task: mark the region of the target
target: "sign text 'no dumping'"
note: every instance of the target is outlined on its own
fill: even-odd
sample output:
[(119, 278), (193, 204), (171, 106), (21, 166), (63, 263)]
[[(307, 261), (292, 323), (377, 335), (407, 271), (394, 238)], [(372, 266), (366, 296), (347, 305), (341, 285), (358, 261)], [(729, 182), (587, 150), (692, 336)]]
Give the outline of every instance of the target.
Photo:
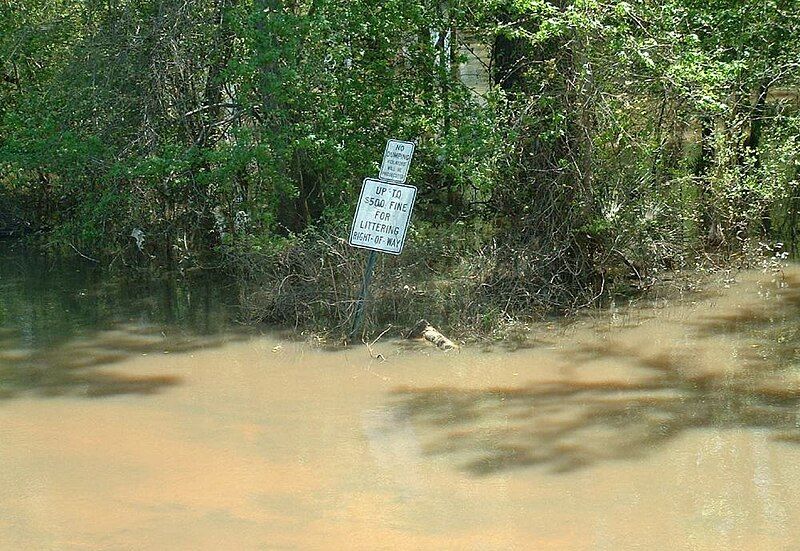
[(413, 208), (417, 190), (414, 186), (390, 183), (366, 177), (363, 184), (353, 223), (349, 241), (350, 246), (399, 255), (402, 251)]
[(416, 145), (412, 142), (390, 139), (387, 142), (379, 174), (379, 179), (384, 181), (401, 184), (405, 183), (413, 156)]

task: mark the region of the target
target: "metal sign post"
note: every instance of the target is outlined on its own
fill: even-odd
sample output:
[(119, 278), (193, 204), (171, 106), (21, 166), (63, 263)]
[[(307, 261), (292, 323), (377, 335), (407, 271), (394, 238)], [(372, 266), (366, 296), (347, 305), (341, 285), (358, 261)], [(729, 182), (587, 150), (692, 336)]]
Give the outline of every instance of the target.
[(387, 144), (380, 173), (380, 179), (366, 178), (363, 183), (350, 234), (349, 244), (354, 247), (370, 250), (365, 269), (362, 286), (356, 306), (353, 326), (348, 340), (353, 340), (357, 336), (363, 322), (365, 305), (369, 292), (369, 288), (377, 258), (377, 251), (397, 255), (402, 252), (417, 192), (416, 187), (404, 184), (414, 151), (414, 143), (390, 139)]
[(353, 327), (349, 336), (349, 340), (353, 340), (357, 335), (360, 328), (363, 322), (364, 308), (368, 295), (370, 284), (377, 258), (377, 251), (371, 250), (368, 257), (362, 284), (356, 308)]

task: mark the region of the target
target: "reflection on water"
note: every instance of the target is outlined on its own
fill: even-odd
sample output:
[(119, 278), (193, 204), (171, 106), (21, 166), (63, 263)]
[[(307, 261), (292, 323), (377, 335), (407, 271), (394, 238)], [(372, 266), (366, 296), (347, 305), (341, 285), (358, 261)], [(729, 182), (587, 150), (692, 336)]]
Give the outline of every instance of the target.
[(230, 287), (207, 278), (190, 281), (173, 278), (120, 279), (112, 276), (95, 264), (81, 260), (55, 260), (7, 242), (0, 242), (0, 399), (28, 392), (48, 396), (69, 394), (94, 397), (130, 393), (146, 394), (177, 383), (179, 378), (170, 375), (144, 376), (115, 374), (98, 370), (137, 354), (181, 352), (221, 344), (231, 337), (222, 334), (231, 327)]

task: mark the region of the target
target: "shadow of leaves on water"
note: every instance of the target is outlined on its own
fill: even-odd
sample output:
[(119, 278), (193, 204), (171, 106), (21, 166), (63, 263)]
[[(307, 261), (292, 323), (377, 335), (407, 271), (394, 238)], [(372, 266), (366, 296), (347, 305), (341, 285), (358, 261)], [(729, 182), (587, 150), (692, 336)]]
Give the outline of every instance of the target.
[(477, 391), (448, 387), (398, 390), (396, 395), (402, 400), (404, 414), (419, 422), (446, 430), (444, 437), (427, 449), (432, 454), (457, 454), (463, 457), (465, 469), (475, 474), (486, 474), (515, 467), (544, 465), (556, 472), (567, 472), (605, 460), (637, 458), (688, 429), (745, 427), (770, 429), (778, 437), (788, 440), (800, 439), (797, 429), (800, 389), (754, 388), (712, 376), (687, 378), (662, 374), (641, 383), (600, 383), (556, 382), (512, 389), (500, 388)]
[(24, 396), (54, 397), (69, 396), (97, 398), (126, 394), (149, 395), (179, 384), (182, 378), (172, 375), (139, 375), (109, 371), (110, 367), (132, 357), (150, 354), (179, 354), (216, 346), (245, 337), (228, 335), (167, 338), (163, 333), (154, 330), (119, 327), (113, 330), (93, 332), (89, 335), (55, 342), (50, 345), (32, 349), (18, 348), (20, 341), (15, 331), (7, 330), (0, 333), (0, 399), (9, 399)]
[(515, 468), (539, 466), (556, 473), (570, 472), (605, 461), (639, 459), (690, 429), (764, 429), (776, 440), (800, 444), (800, 371), (797, 360), (800, 331), (800, 280), (770, 303), (772, 308), (709, 316), (697, 322), (697, 345), (708, 339), (735, 337), (743, 354), (726, 369), (709, 369), (698, 350), (678, 344), (660, 350), (605, 340), (583, 345), (564, 353), (570, 366), (590, 368), (599, 361), (628, 367), (627, 376), (603, 381), (562, 380), (514, 388), (464, 389), (453, 387), (399, 388), (393, 394), (400, 415), (427, 429), (422, 431), (433, 436), (425, 450), (431, 455), (448, 455), (473, 475), (485, 475)]

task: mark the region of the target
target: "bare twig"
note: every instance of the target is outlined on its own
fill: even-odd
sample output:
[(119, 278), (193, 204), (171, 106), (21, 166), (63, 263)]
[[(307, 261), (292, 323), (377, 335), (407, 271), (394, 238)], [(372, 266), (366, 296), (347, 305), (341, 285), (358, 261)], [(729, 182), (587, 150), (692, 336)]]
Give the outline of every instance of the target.
[(71, 243), (69, 243), (70, 247), (78, 254), (83, 258), (93, 262), (95, 263), (99, 263), (99, 260), (93, 258), (86, 255), (81, 252)]

